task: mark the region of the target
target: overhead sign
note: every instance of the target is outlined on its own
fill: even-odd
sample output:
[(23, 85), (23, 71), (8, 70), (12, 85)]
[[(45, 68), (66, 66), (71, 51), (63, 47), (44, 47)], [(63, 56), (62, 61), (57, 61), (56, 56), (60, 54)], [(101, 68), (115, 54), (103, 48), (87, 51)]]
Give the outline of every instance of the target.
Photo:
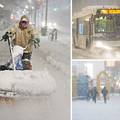
[(100, 12), (102, 14), (120, 14), (120, 9), (101, 9)]

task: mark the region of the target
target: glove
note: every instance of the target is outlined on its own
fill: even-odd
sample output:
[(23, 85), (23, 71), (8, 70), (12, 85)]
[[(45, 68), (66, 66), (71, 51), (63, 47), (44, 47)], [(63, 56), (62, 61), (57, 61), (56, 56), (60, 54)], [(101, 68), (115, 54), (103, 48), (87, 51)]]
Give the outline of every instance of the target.
[(5, 40), (3, 41), (5, 42), (9, 40), (9, 36), (13, 33), (10, 32), (6, 32), (4, 36), (3, 34), (1, 41)]
[(40, 40), (41, 39), (37, 38), (33, 40), (34, 45), (35, 49), (38, 45), (39, 48), (40, 46), (39, 42), (40, 44)]

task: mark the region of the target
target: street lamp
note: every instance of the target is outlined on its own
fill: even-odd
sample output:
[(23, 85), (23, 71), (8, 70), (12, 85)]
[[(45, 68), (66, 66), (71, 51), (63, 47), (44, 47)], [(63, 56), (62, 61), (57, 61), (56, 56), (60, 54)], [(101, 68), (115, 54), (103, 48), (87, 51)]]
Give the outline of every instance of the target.
[(46, 0), (46, 5), (45, 18), (45, 25), (47, 28), (47, 24), (48, 14), (48, 0)]
[(43, 28), (41, 30), (42, 35), (45, 36), (47, 35), (48, 23), (47, 24), (48, 20), (48, 0), (45, 0), (45, 20)]

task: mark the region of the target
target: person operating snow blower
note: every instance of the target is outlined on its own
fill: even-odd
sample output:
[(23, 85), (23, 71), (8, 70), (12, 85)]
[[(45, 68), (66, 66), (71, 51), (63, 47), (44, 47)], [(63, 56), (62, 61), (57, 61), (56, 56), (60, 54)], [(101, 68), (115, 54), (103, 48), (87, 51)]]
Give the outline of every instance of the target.
[(32, 26), (32, 25), (29, 24), (29, 20), (27, 16), (25, 14), (24, 17), (23, 15), (18, 23), (17, 23), (11, 28), (6, 33), (2, 38), (4, 41), (8, 41), (9, 46), (12, 58), (6, 65), (7, 67), (10, 66), (11, 62), (13, 62), (15, 67), (14, 68), (14, 69), (21, 70), (31, 70), (32, 68), (31, 62), (30, 62), (32, 54), (33, 48), (34, 45), (36, 49), (37, 45), (38, 47), (40, 42), (39, 38), (36, 38), (36, 35), (35, 30)]

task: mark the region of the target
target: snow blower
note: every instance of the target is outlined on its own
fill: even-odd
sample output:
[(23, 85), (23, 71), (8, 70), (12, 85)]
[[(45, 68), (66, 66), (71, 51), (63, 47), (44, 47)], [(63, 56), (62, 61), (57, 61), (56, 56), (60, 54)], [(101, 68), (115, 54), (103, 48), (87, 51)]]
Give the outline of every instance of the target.
[(10, 64), (8, 65), (12, 67), (9, 67), (5, 65), (0, 66), (1, 71), (0, 72), (0, 96), (11, 98), (15, 97), (30, 96), (48, 95), (49, 95), (55, 91), (56, 87), (56, 83), (52, 76), (50, 75), (46, 69), (42, 71), (23, 70), (22, 71), (23, 67), (21, 60), (23, 53), (24, 48), (23, 48), (19, 46), (14, 46), (12, 49), (11, 40), (11, 36), (9, 36), (8, 42), (10, 51), (12, 64)]

